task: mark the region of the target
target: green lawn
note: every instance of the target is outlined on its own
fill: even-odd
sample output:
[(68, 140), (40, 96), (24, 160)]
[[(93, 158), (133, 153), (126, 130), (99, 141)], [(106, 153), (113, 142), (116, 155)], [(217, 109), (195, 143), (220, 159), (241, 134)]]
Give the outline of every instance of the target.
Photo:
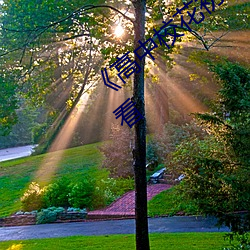
[(175, 187), (174, 187), (162, 192), (151, 199), (148, 204), (148, 215), (152, 217), (164, 215), (174, 215), (178, 212), (183, 212), (190, 215), (190, 214), (195, 215), (199, 214), (198, 210), (190, 201), (189, 203), (184, 199), (176, 192)]
[[(56, 250), (77, 250), (82, 249), (86, 250), (95, 249), (108, 250), (112, 249), (127, 250), (135, 249), (135, 235), (111, 235), (107, 236), (78, 236), (63, 238), (32, 240), (13, 241), (3, 242), (0, 243), (0, 250), (51, 250), (55, 249)], [(170, 233), (168, 234), (150, 234), (150, 240), (151, 250), (214, 250), (220, 250), (224, 247), (228, 246), (228, 242), (223, 240), (224, 233)]]
[[(20, 210), (21, 207), (20, 198), (31, 181), (37, 181), (35, 177), (36, 172), (41, 166), (43, 160), (46, 156), (46, 154), (43, 155), (33, 156), (26, 158), (4, 162), (0, 162), (0, 217), (6, 216), (16, 211)], [(51, 180), (58, 178), (63, 176), (73, 181), (78, 181), (82, 179), (85, 174), (94, 175), (98, 174), (98, 176), (103, 175), (107, 175), (107, 171), (100, 171), (98, 168), (101, 162), (102, 156), (97, 147), (101, 143), (96, 143), (66, 150), (64, 152), (61, 160), (56, 167), (56, 171), (53, 175)], [(56, 151), (55, 153), (50, 153), (52, 157), (57, 155)]]

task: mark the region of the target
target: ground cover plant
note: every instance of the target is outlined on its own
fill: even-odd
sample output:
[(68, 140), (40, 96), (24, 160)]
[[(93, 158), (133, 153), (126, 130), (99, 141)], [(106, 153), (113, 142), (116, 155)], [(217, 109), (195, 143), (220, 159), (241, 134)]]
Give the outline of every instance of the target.
[[(114, 250), (118, 249), (122, 250), (135, 249), (134, 235), (108, 235), (104, 236), (80, 236), (63, 238), (45, 239), (28, 240), (18, 241), (9, 241), (0, 243), (0, 249), (11, 250), (46, 250), (48, 249), (53, 250), (53, 249), (57, 250), (68, 249), (73, 250), (84, 249), (88, 250), (93, 249), (98, 249), (107, 250), (114, 249)], [(223, 237), (224, 233), (175, 233), (161, 234), (151, 234), (150, 237), (151, 250), (220, 250), (224, 247), (229, 246), (228, 242), (224, 241)]]

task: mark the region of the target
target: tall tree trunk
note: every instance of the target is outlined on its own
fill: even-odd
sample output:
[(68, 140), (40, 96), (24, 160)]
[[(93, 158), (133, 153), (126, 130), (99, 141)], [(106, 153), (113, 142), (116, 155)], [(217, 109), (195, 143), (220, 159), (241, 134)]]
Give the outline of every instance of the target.
[[(135, 55), (135, 59), (138, 64), (141, 68), (141, 71), (139, 73), (135, 73), (134, 78), (134, 86), (133, 99), (136, 103), (136, 107), (140, 113), (145, 117), (135, 124), (135, 147), (133, 151), (134, 164), (135, 182), (135, 200), (136, 230), (136, 250), (149, 250), (148, 224), (147, 213), (147, 193), (146, 170), (146, 122), (145, 113), (144, 90), (144, 71), (145, 59), (141, 60)], [(134, 29), (135, 33), (134, 40), (134, 49), (138, 48), (140, 45), (138, 41), (145, 42), (145, 20), (146, 4), (146, 0), (134, 0), (133, 4), (135, 8), (135, 16)], [(138, 51), (141, 56), (145, 52), (141, 49)]]

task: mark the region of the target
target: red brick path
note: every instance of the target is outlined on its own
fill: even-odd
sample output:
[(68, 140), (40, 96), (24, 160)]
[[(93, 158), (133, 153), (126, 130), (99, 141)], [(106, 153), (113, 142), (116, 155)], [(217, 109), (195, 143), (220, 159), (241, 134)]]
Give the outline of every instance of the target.
[[(91, 219), (112, 218), (118, 218), (129, 217), (133, 218), (135, 215), (135, 191), (130, 191), (111, 204), (111, 205), (101, 210), (92, 211), (88, 213), (88, 218)], [(171, 186), (172, 185), (164, 184), (157, 184), (153, 185), (149, 185), (147, 188), (147, 197), (148, 201), (150, 200), (156, 195), (165, 190), (170, 188)]]

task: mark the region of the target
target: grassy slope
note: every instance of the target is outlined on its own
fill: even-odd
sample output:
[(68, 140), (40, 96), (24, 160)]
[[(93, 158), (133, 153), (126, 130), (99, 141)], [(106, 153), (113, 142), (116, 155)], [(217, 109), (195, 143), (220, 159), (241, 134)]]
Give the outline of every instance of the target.
[[(81, 236), (62, 238), (53, 239), (31, 240), (0, 242), (0, 249), (11, 250), (9, 249), (22, 250), (46, 250), (48, 249), (53, 250), (53, 249), (57, 250), (68, 249), (73, 250), (84, 249), (88, 250), (93, 249), (99, 249), (103, 250), (118, 249), (122, 250), (135, 249), (135, 244), (134, 235), (114, 235), (110, 236)], [(180, 234), (173, 233), (169, 234), (150, 234), (150, 244), (152, 250), (166, 250), (164, 249), (173, 250), (220, 250), (224, 247), (228, 246), (227, 242), (224, 241), (223, 238), (224, 233), (182, 233)]]
[[(46, 154), (43, 155), (33, 156), (26, 158), (4, 162), (0, 163), (0, 217), (8, 215), (20, 209), (20, 198), (24, 191), (27, 187), (31, 181), (37, 181), (34, 176), (36, 172), (41, 165), (42, 161), (46, 156)], [(81, 179), (86, 173), (94, 175), (97, 173), (97, 168), (100, 163), (102, 158), (97, 146), (101, 144), (91, 144), (80, 147), (69, 149), (64, 151), (62, 159), (59, 163), (56, 173), (51, 178), (57, 178), (63, 176), (76, 181)], [(107, 173), (104, 171), (98, 171), (98, 175), (104, 175)], [(49, 153), (53, 156), (57, 153)]]
[[(34, 176), (41, 165), (44, 158), (48, 156), (48, 154), (34, 156), (0, 163), (0, 217), (3, 217), (21, 209), (20, 198), (31, 181), (37, 181)], [(99, 144), (90, 144), (85, 146), (64, 150), (63, 158), (60, 162), (56, 172), (52, 178), (54, 179), (63, 176), (75, 181), (81, 180), (84, 175), (98, 175), (98, 179), (106, 176), (107, 172), (98, 170), (97, 168), (101, 161), (102, 157), (97, 147)], [(187, 212), (187, 209), (184, 204), (180, 205), (176, 202), (176, 196), (172, 190), (162, 193), (154, 198), (149, 204), (149, 216), (156, 216), (169, 214), (173, 214), (181, 210)], [(50, 153), (50, 157), (56, 156), (57, 152), (53, 153)]]
[(174, 215), (179, 212), (183, 212), (187, 215), (195, 215), (199, 214), (198, 210), (193, 204), (189, 203), (177, 194), (174, 187), (172, 187), (172, 188), (162, 192), (154, 197), (153, 198), (153, 199), (149, 201), (148, 206), (148, 215), (151, 217), (156, 217), (164, 215), (170, 215), (170, 216)]
[[(44, 154), (45, 155), (33, 156), (16, 160), (9, 161), (1, 163), (0, 170), (0, 217), (3, 217), (21, 209), (20, 198), (31, 181), (37, 181), (34, 176), (36, 172), (39, 168), (43, 160), (48, 155)], [(65, 150), (63, 157), (59, 164), (57, 171), (53, 177), (54, 179), (63, 176), (75, 181), (81, 180), (84, 175), (98, 175), (98, 179), (106, 176), (107, 172), (101, 171), (97, 168), (101, 161), (102, 157), (97, 147), (99, 144), (90, 144), (84, 146)], [(181, 210), (182, 211), (189, 212), (187, 205), (176, 202), (176, 196), (172, 189), (161, 193), (154, 198), (149, 203), (149, 216), (157, 216), (169, 214), (171, 215)], [(55, 156), (58, 154), (56, 153), (50, 153), (50, 156)]]

